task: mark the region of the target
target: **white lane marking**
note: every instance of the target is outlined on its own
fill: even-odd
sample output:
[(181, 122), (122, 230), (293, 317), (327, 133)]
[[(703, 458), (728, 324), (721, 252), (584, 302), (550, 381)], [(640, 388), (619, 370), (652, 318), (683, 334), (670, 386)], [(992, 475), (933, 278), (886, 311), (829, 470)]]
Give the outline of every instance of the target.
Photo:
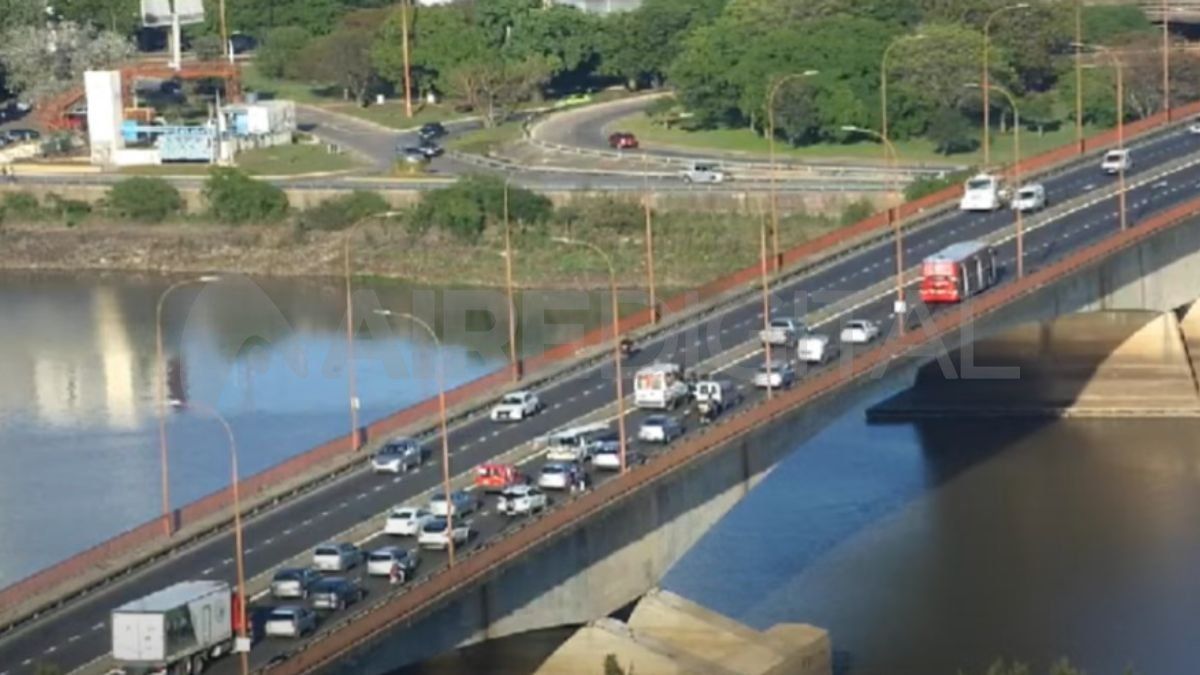
[(244, 547), (243, 552), (243, 553), (247, 554), (251, 553), (255, 550), (254, 547)]
[(32, 658), (28, 658), (21, 662), (22, 667), (23, 666), (28, 666), (32, 664)]
[(312, 517), (308, 519), (304, 520), (302, 523), (303, 526), (307, 526), (311, 524), (313, 521)]
[(357, 500), (362, 500), (364, 499), (369, 495), (365, 493), (361, 493), (354, 498)]
[(91, 627), (92, 632), (93, 631), (97, 631), (102, 629), (106, 626), (104, 622), (99, 622)]
[(380, 484), (381, 485), (376, 485), (373, 489), (374, 492), (379, 492), (383, 490), (384, 486)]
[(274, 540), (273, 536), (264, 540), (263, 539), (262, 545), (265, 546), (270, 545)]
[[(77, 634), (70, 636), (68, 639), (68, 643), (72, 643), (79, 640), (82, 636), (78, 634)], [(5, 673), (0, 673), (0, 675), (5, 675)]]
[(233, 559), (231, 558), (226, 558), (222, 560), (220, 564), (223, 566), (227, 566), (233, 563)]
[(202, 571), (202, 576), (206, 576), (210, 575), (214, 572), (214, 568), (212, 567), (208, 567)]
[(57, 646), (51, 646), (47, 648), (46, 648), (43, 653), (46, 654), (52, 654), (56, 652), (58, 648)]

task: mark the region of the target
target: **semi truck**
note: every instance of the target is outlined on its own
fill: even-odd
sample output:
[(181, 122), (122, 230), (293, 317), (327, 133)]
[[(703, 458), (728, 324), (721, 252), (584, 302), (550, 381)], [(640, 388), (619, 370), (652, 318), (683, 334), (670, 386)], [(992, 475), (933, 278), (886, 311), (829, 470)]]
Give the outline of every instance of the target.
[(218, 581), (184, 581), (125, 604), (111, 611), (112, 655), (122, 672), (132, 675), (159, 673), (174, 675), (188, 675), (203, 672), (211, 661), (232, 652), (235, 646), (235, 635), (240, 633), (241, 607), (229, 584)]

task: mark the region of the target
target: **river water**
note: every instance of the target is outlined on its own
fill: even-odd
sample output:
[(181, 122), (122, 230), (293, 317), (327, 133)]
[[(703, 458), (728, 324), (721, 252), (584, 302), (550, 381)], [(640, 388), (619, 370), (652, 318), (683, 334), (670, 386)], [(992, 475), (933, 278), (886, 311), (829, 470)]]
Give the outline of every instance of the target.
[[(1200, 618), (1200, 421), (1180, 421), (945, 422), (880, 426), (866, 425), (862, 408), (850, 413), (793, 452), (668, 574), (662, 585), (717, 611), (763, 630), (778, 622), (812, 623), (831, 631), (838, 673), (861, 675), (946, 675), (983, 673), (997, 658), (1019, 659), (1046, 673), (1050, 662), (1064, 656), (1094, 675), (1121, 673), (1130, 664), (1144, 675), (1197, 673), (1200, 648), (1194, 634)], [(509, 675), (528, 673), (569, 634), (559, 629), (479, 645), (399, 672), (405, 675), (466, 675), (489, 663), (505, 663)]]
[[(161, 513), (160, 467), (155, 398), (155, 306), (160, 295), (176, 278), (0, 273), (0, 543), (0, 587)], [(344, 287), (334, 279), (253, 280), (227, 275), (218, 282), (183, 287), (169, 295), (164, 306), (165, 350), (169, 363), (168, 398), (193, 402), (193, 407), (168, 410), (172, 504), (179, 506), (227, 485), (230, 457), (221, 427), (201, 410), (213, 405), (229, 420), (238, 442), (242, 476), (249, 475), (350, 430)], [(356, 284), (357, 335), (354, 359), (361, 420), (366, 423), (436, 394), (436, 348), (424, 333), (410, 324), (373, 313), (376, 308), (413, 312), (436, 323), (444, 344), (447, 384), (452, 387), (503, 366), (507, 360), (507, 303), (502, 292), (466, 289), (431, 289), (394, 284)], [(533, 353), (576, 338), (599, 323), (606, 297), (582, 292), (529, 292), (520, 297), (522, 351)]]

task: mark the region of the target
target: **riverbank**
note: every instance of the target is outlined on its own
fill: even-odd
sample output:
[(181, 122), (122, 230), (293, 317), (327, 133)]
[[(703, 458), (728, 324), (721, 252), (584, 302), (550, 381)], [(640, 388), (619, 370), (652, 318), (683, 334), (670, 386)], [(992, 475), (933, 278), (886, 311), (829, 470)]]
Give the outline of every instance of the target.
[[(121, 224), (90, 219), (76, 227), (38, 223), (4, 223), (0, 228), (0, 270), (95, 271), (154, 273), (234, 272), (262, 276), (306, 276), (341, 275), (341, 232), (306, 231), (290, 225), (234, 227), (189, 221), (152, 225)], [(360, 227), (351, 250), (356, 274), (433, 285), (501, 286), (505, 282), (500, 228), (489, 228), (477, 242), (468, 242), (439, 231), (416, 232), (398, 223)], [(608, 285), (604, 263), (591, 251), (554, 242), (554, 237), (571, 236), (594, 242), (611, 255), (621, 286), (632, 287), (645, 284), (645, 241), (641, 228), (592, 226), (585, 231), (558, 223), (514, 234), (514, 283), (525, 288), (594, 288)], [(714, 214), (664, 214), (656, 219), (654, 241), (656, 281), (661, 287), (688, 288), (754, 263), (758, 259), (760, 217), (747, 212)], [(803, 213), (781, 220), (780, 245), (793, 246), (839, 227), (839, 220)]]

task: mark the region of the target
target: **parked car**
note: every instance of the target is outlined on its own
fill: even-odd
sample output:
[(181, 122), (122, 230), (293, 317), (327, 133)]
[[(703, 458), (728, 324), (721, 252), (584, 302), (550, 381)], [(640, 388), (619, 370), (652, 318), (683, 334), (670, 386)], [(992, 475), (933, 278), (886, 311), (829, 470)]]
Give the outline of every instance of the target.
[(795, 383), (795, 371), (791, 364), (784, 362), (776, 362), (763, 364), (754, 375), (754, 385), (759, 388), (789, 388)]
[(1024, 213), (1039, 211), (1043, 209), (1048, 205), (1045, 188), (1041, 184), (1033, 183), (1024, 186), (1017, 190), (1015, 198), (1011, 202), (1012, 209)]
[(377, 473), (385, 472), (398, 474), (403, 473), (420, 466), (424, 458), (424, 450), (418, 442), (409, 438), (401, 438), (388, 441), (372, 460), (372, 468)]
[(404, 582), (412, 578), (420, 561), (417, 551), (409, 551), (396, 546), (387, 546), (372, 551), (367, 557), (367, 575), (372, 576), (390, 576), (394, 568), (398, 570), (400, 582)]
[(40, 132), (33, 129), (23, 128), (10, 129), (5, 132), (5, 136), (12, 142), (17, 143), (38, 140), (41, 136)]
[(318, 609), (335, 610), (340, 610), (363, 599), (366, 594), (365, 590), (352, 580), (344, 577), (327, 577), (318, 582), (314, 587), (310, 596), (313, 607)]
[(478, 510), (481, 505), (479, 500), (470, 493), (464, 490), (457, 490), (450, 494), (450, 506), (448, 506), (445, 494), (441, 492), (436, 493), (431, 499), (429, 511), (434, 517), (444, 517), (448, 515), (460, 516), (469, 514)]
[(531, 416), (545, 409), (537, 395), (529, 391), (521, 390), (508, 393), (503, 396), (498, 404), (493, 407), (490, 412), (490, 419), (495, 422), (508, 421), (519, 421)]
[(455, 520), (452, 532), (448, 532), (449, 526), (446, 518), (438, 517), (425, 524), (418, 538), (418, 543), (422, 548), (447, 549), (452, 539), (455, 546), (465, 544), (471, 536), (471, 531), (468, 524)]
[(317, 571), (311, 568), (288, 568), (277, 571), (273, 578), (270, 588), (271, 595), (276, 598), (307, 598), (312, 586), (322, 578)]
[(428, 510), (416, 507), (399, 507), (392, 510), (385, 521), (384, 532), (389, 535), (398, 536), (416, 536), (425, 522), (434, 517)]
[(521, 485), (510, 488), (501, 494), (499, 502), (499, 511), (510, 516), (530, 514), (544, 510), (548, 504), (548, 498), (546, 494), (536, 487), (525, 485)]
[(676, 438), (684, 434), (685, 429), (675, 418), (667, 415), (650, 415), (643, 420), (638, 431), (638, 440), (646, 442), (661, 443), (669, 443)]
[(314, 550), (313, 559), (313, 567), (317, 570), (323, 572), (341, 572), (352, 568), (358, 565), (361, 559), (361, 553), (357, 546), (351, 543), (341, 542), (343, 543), (331, 543), (320, 545)]
[[(592, 466), (599, 470), (615, 471), (620, 469), (620, 453), (619, 448), (613, 448), (599, 452), (593, 456)], [(635, 450), (626, 448), (626, 465), (631, 466), (644, 463), (645, 459), (644, 455)]]
[(230, 47), (233, 54), (240, 54), (252, 51), (257, 47), (257, 40), (252, 36), (240, 33), (234, 33), (229, 37)]
[(419, 137), (423, 140), (430, 140), (446, 136), (448, 132), (442, 124), (437, 122), (432, 122), (424, 125), (418, 130)]
[(638, 149), (639, 143), (634, 134), (627, 132), (617, 132), (612, 134), (608, 138), (608, 142), (611, 147), (618, 150), (629, 149)]
[(1130, 171), (1132, 167), (1132, 161), (1130, 153), (1127, 149), (1121, 149), (1117, 150), (1111, 150), (1105, 154), (1101, 164), (1101, 170), (1105, 173), (1111, 175)]
[(538, 478), (538, 486), (544, 489), (565, 490), (571, 487), (579, 478), (581, 471), (577, 464), (562, 462), (549, 462), (543, 466)]
[(868, 320), (851, 320), (844, 325), (840, 334), (840, 342), (848, 344), (866, 344), (871, 342), (877, 338), (880, 334), (880, 330), (877, 324)]
[(264, 627), (264, 634), (269, 637), (283, 637), (298, 638), (303, 637), (315, 631), (317, 626), (317, 618), (315, 613), (306, 607), (300, 606), (281, 606), (273, 609), (267, 617)]

